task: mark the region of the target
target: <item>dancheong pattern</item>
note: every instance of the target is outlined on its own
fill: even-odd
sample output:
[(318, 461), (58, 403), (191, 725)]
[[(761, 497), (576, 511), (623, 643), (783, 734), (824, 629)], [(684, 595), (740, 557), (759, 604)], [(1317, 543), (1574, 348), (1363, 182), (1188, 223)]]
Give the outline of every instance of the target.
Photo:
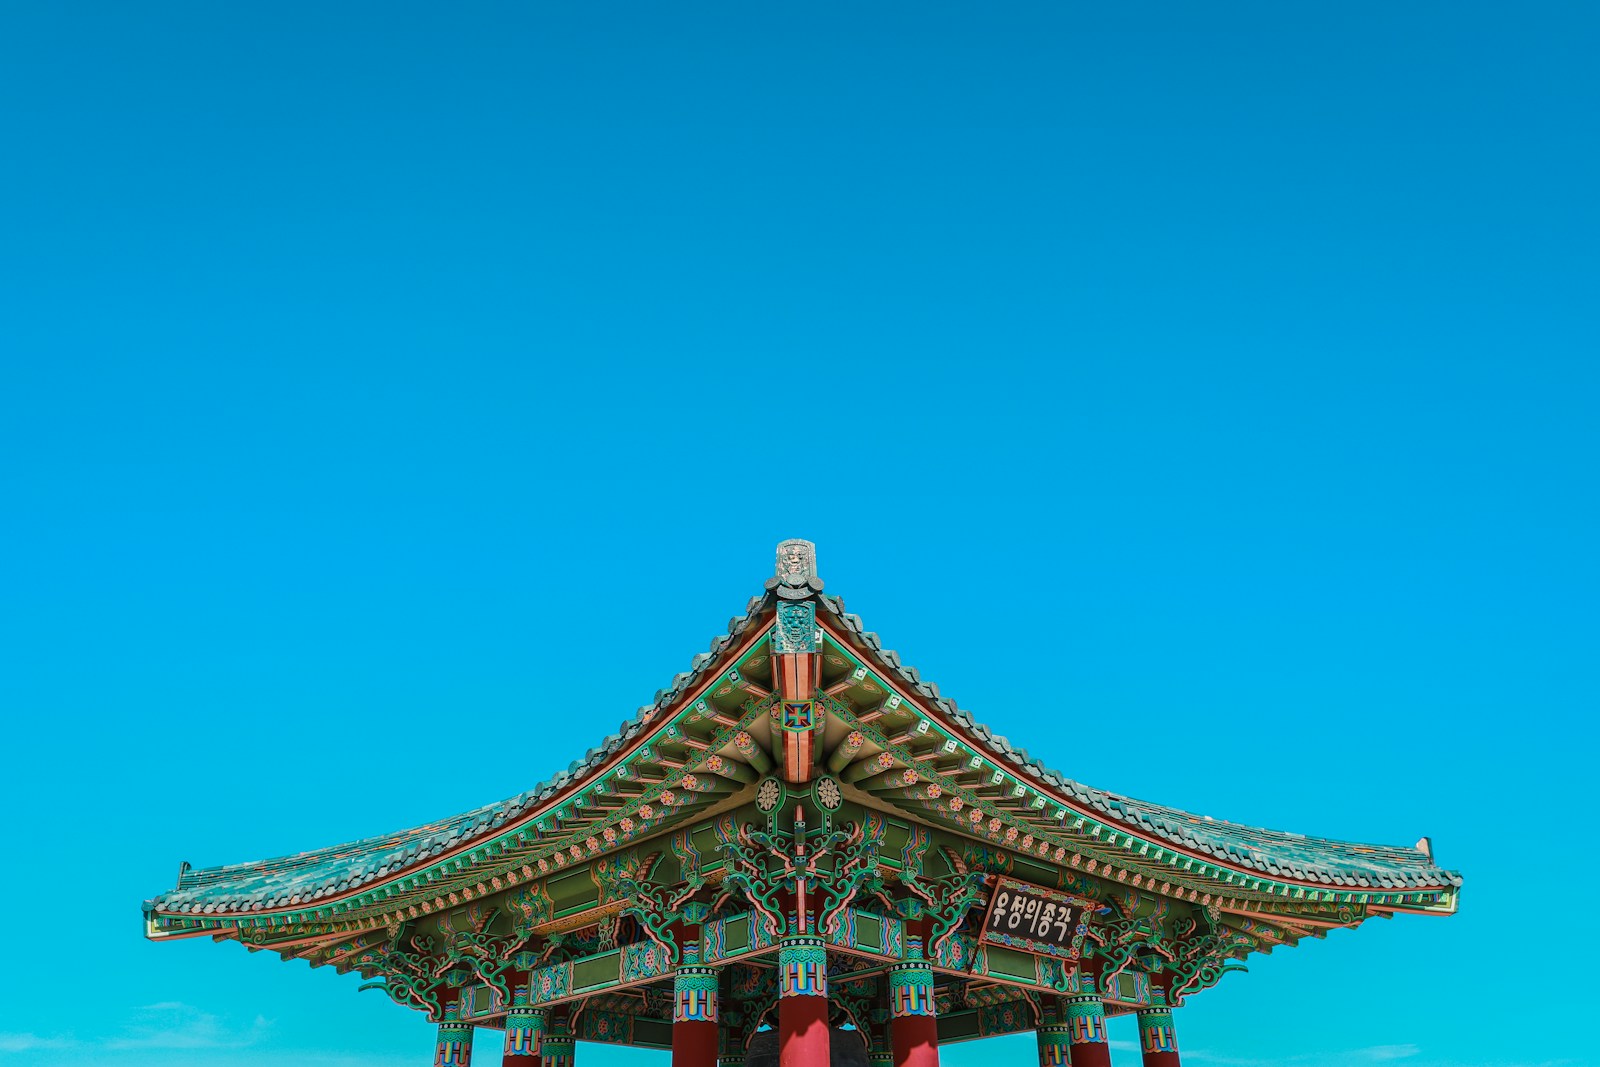
[(674, 976), (674, 1000), (673, 1021), (678, 1022), (717, 1022), (718, 1016), (719, 968), (699, 964), (699, 943), (691, 941), (683, 949), (683, 962)]
[(471, 1060), (473, 1027), (459, 1020), (458, 1009), (453, 1005), (446, 1009), (444, 1020), (439, 1024), (434, 1067), (469, 1067)]
[(776, 624), (771, 646), (776, 654), (799, 653), (811, 653), (816, 651), (816, 624), (815, 605), (810, 602), (792, 602), (776, 604), (775, 616)]
[(1177, 1043), (1171, 1010), (1165, 1003), (1164, 994), (1159, 989), (1155, 991), (1155, 1005), (1139, 1011), (1138, 1020), (1142, 1050), (1146, 1053), (1177, 1052)]
[[(1106, 1014), (1138, 1014), (1141, 1048), (1170, 1062), (1177, 1045), (1173, 1010), (1265, 952), (1382, 916), (1453, 913), (1462, 879), (1436, 864), (1427, 838), (1410, 848), (1351, 844), (1217, 821), (1091, 788), (1060, 775), (987, 729), (904, 662), (824, 588), (811, 544), (793, 539), (779, 547), (776, 574), (687, 670), (566, 770), (519, 796), (410, 830), (256, 863), (180, 871), (175, 887), (144, 903), (148, 938), (240, 940), (259, 958), (297, 960), (347, 974), (439, 1025), (435, 1067), (469, 1067), (474, 1028), (503, 1029), (505, 1056), (545, 1067), (573, 1067), (573, 1038), (666, 1049), (680, 1036), (734, 1067), (783, 1013), (855, 1028), (877, 1067), (890, 1060), (890, 1026), (956, 1040), (1038, 1029), (1040, 1067), (1072, 1067), (1071, 1049), (1106, 1044)], [(1094, 725), (1084, 720), (1040, 740), (1065, 752)], [(661, 588), (677, 578), (664, 566), (649, 589), (649, 611), (672, 610)], [(974, 625), (984, 656), (1006, 656), (1011, 644)], [(412, 739), (426, 750), (466, 722), (455, 712), (437, 737)], [(543, 716), (524, 721), (542, 763)], [(958, 598), (943, 590), (928, 605), (949, 615)]]
[(1032, 1004), (1024, 1000), (1010, 1000), (1002, 1003), (978, 1006), (979, 1033), (985, 1036), (1007, 1034), (1036, 1028), (1036, 1012)]
[(718, 1018), (718, 980), (715, 969), (707, 968), (700, 971), (687, 973), (681, 968), (675, 980), (675, 1002), (673, 1018), (675, 1022), (716, 1022)]
[(624, 1012), (599, 1008), (586, 1008), (580, 1018), (583, 1039), (614, 1044), (630, 1044), (632, 1040), (632, 1030), (633, 1016)]
[(891, 974), (891, 1010), (894, 1017), (915, 1016), (930, 1016), (936, 1014), (932, 996), (933, 988), (931, 971), (921, 968), (905, 968)]
[(1070, 1063), (1069, 1045), (1073, 1043), (1068, 1026), (1048, 1024), (1038, 1027), (1038, 1044), (1041, 1067), (1069, 1067)]
[(779, 946), (780, 997), (828, 996), (826, 943), (822, 938), (807, 936), (791, 936), (781, 940)]
[(923, 957), (921, 940), (910, 936), (907, 940), (907, 960), (889, 970), (890, 1009), (893, 1017), (920, 1016), (933, 1016), (936, 1012), (934, 997), (934, 978), (931, 965)]
[(541, 1067), (574, 1067), (574, 1039), (570, 1031), (563, 1030), (551, 1033), (544, 1042), (541, 1054)]
[(943, 940), (935, 947), (934, 962), (941, 968), (954, 971), (966, 971), (970, 968), (977, 950), (976, 941), (966, 934), (956, 934)]
[(530, 990), (531, 998), (537, 1003), (547, 1003), (568, 995), (571, 987), (571, 963), (564, 963), (551, 967), (546, 967), (537, 972), (534, 983)]
[(671, 953), (665, 946), (654, 941), (644, 941), (627, 944), (622, 951), (622, 976), (624, 981), (630, 982), (657, 977), (666, 974), (671, 967)]
[(1067, 1026), (1072, 1044), (1106, 1043), (1104, 1004), (1096, 993), (1070, 995), (1066, 999), (1066, 1012)]
[(529, 993), (526, 986), (516, 986), (513, 992), (512, 1006), (505, 1019), (504, 1054), (531, 1056), (539, 1052), (542, 1035), (546, 1025), (546, 1011), (529, 1007)]

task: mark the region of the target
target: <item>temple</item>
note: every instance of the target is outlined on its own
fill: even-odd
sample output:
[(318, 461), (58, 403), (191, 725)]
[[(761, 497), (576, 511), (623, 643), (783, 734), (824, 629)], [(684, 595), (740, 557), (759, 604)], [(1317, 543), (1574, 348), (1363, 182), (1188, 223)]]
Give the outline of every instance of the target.
[(831, 1062), (936, 1067), (942, 1044), (1033, 1030), (1041, 1067), (1107, 1067), (1106, 1016), (1135, 1013), (1146, 1067), (1178, 1065), (1182, 1006), (1249, 958), (1381, 916), (1453, 914), (1462, 879), (1435, 864), (1426, 837), (1412, 848), (1356, 844), (1243, 826), (1087, 787), (1041, 764), (960, 709), (823, 590), (811, 543), (794, 539), (778, 546), (776, 575), (683, 675), (568, 770), (524, 794), (450, 819), (368, 840), (256, 863), (182, 870), (175, 888), (143, 904), (147, 937), (157, 940), (202, 936), (349, 973), (438, 1024), (435, 1067), (464, 1067), (493, 1030), (506, 1064), (573, 1067), (578, 1041), (670, 1049), (673, 1067), (733, 1067), (775, 1054), (782, 1067), (826, 1067)]

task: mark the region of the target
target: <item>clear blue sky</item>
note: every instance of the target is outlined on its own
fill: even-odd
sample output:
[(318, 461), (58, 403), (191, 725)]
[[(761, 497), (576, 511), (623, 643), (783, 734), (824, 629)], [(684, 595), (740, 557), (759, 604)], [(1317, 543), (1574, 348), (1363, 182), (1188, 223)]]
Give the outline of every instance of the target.
[[(1600, 13), (1581, 3), (872, 5), (17, 3), (0, 9), (0, 712), (5, 740), (0, 1065), (423, 1067), (432, 1029), (358, 981), (210, 943), (146, 944), (138, 910), (179, 868), (273, 856), (414, 824), (512, 794), (546, 778), (647, 701), (758, 591), (780, 537), (814, 538), (828, 587), (980, 719), (1082, 781), (1243, 822), (1404, 845), (1426, 833), (1468, 880), (1458, 918), (1384, 921), (1255, 961), (1179, 1014), (1185, 1058), (1200, 1065), (1491, 1067), (1595, 1063), (1573, 1026), (1589, 989), (1598, 613)], [(1031, 1063), (1031, 1037), (948, 1049), (946, 1064)], [(584, 1045), (589, 1067), (667, 1062)], [(1117, 1021), (1118, 1065), (1136, 1064), (1131, 1023)]]

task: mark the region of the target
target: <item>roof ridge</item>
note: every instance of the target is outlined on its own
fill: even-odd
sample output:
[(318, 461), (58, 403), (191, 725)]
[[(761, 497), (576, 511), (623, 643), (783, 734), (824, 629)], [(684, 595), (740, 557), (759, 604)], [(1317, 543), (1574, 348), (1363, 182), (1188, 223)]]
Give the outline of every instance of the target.
[[(1086, 784), (1056, 771), (987, 726), (928, 681), (894, 650), (884, 648), (880, 635), (867, 629), (860, 616), (847, 612), (841, 596), (822, 594), (816, 598), (877, 661), (907, 683), (910, 688), (950, 716), (953, 722), (982, 742), (994, 754), (1070, 796), (1143, 833), (1154, 833), (1180, 848), (1239, 857), (1243, 865), (1271, 872), (1283, 868), (1270, 857), (1250, 858), (1239, 855), (1240, 842), (1227, 840), (1235, 833), (1252, 833), (1284, 839), (1274, 844), (1297, 843), (1308, 852), (1317, 846), (1350, 851), (1342, 870), (1327, 868), (1323, 874), (1316, 873), (1317, 863), (1307, 864), (1304, 869), (1313, 872), (1300, 880), (1365, 885), (1374, 880), (1383, 885), (1386, 876), (1369, 871), (1360, 874), (1359, 856), (1384, 853), (1416, 862), (1428, 884), (1460, 886), (1460, 872), (1444, 869), (1434, 862), (1431, 854), (1412, 847), (1381, 845), (1310, 835), (1214, 819), (1159, 803), (1118, 794)], [(1180, 829), (1160, 825), (1170, 818), (1213, 829), (1216, 841), (1193, 842)], [(1121, 816), (1113, 814), (1130, 803), (1146, 810)]]
[[(774, 573), (765, 586), (690, 665), (599, 744), (543, 782), (520, 793), (439, 820), (290, 855), (196, 869), (184, 865), (174, 889), (145, 903), (146, 910), (205, 911), (273, 910), (337, 895), (470, 847), (473, 842), (509, 824), (528, 820), (547, 801), (602, 767), (627, 746), (661, 713), (683, 699), (777, 602), (812, 600), (837, 619), (846, 636), (916, 696), (941, 712), (995, 756), (1051, 787), (1065, 802), (1194, 854), (1233, 857), (1225, 862), (1303, 881), (1345, 885), (1461, 885), (1460, 874), (1438, 867), (1429, 850), (1324, 838), (1219, 820), (1083, 784), (1051, 768), (994, 731), (948, 697), (846, 609), (843, 597), (826, 593), (817, 569), (815, 544), (802, 538), (778, 543)], [(214, 892), (218, 885), (236, 883), (231, 898)], [(241, 875), (260, 875), (254, 885), (239, 885)]]
[[(458, 814), (413, 827), (397, 829), (298, 853), (198, 868), (185, 865), (173, 889), (144, 902), (147, 913), (171, 904), (186, 891), (199, 891), (231, 880), (228, 876), (253, 873), (280, 874), (337, 858), (362, 856), (368, 861), (358, 870), (347, 866), (329, 874), (323, 885), (284, 888), (268, 900), (288, 902), (288, 897), (320, 895), (347, 882), (357, 887), (419, 864), (423, 860), (465, 847), (472, 840), (521, 816), (537, 801), (547, 799), (584, 778), (630, 742), (650, 722), (702, 678), (706, 671), (748, 631), (750, 625), (777, 601), (770, 590), (749, 599), (744, 615), (731, 617), (724, 632), (712, 638), (707, 650), (691, 658), (690, 670), (675, 675), (672, 684), (656, 692), (652, 703), (642, 706), (602, 742), (542, 782), (513, 796), (492, 801)], [(823, 586), (814, 571), (814, 549), (812, 545), (812, 567), (799, 583), (784, 586), (789, 589), (806, 589), (807, 597)], [(281, 906), (255, 902), (252, 908)], [(811, 542), (784, 542), (809, 546)]]

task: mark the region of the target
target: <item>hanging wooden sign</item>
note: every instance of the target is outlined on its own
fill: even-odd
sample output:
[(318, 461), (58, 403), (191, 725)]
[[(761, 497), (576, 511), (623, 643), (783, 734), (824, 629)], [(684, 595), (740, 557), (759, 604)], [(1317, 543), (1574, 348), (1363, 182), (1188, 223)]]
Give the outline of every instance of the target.
[(1095, 902), (1000, 875), (997, 879), (983, 927), (980, 941), (1030, 953), (1075, 961), (1079, 958), (1087, 928), (1087, 917), (1101, 909)]

